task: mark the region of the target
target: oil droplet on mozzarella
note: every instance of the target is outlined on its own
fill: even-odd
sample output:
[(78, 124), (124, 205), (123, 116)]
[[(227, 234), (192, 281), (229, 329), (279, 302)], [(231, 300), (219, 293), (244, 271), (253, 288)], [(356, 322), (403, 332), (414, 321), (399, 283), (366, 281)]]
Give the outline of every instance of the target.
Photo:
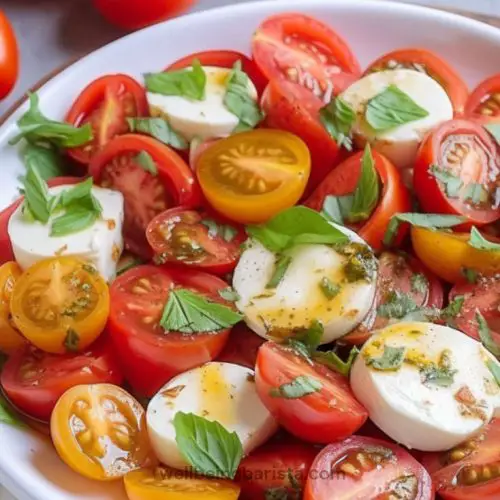
[(199, 412), (200, 416), (207, 416), (225, 426), (233, 424), (235, 420), (235, 407), (232, 401), (234, 398), (230, 385), (224, 377), (222, 373), (220, 364), (213, 363), (202, 366), (200, 376), (202, 397)]

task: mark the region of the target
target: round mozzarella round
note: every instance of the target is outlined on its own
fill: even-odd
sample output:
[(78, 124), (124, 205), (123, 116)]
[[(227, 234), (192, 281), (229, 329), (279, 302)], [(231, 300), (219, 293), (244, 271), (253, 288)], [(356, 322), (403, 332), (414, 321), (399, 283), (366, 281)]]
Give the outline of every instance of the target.
[[(376, 149), (383, 154), (401, 169), (412, 168), (419, 145), (426, 133), (440, 123), (453, 118), (453, 108), (450, 100), (444, 88), (427, 74), (412, 70), (402, 69), (396, 69), (372, 73), (360, 79), (345, 90), (340, 96), (344, 101), (352, 107), (356, 114), (356, 122), (353, 128), (354, 136), (357, 143), (363, 147), (367, 140)], [(366, 121), (364, 115), (368, 101), (387, 89), (390, 85), (394, 85), (409, 96), (413, 101), (428, 112), (428, 116), (382, 131), (375, 131)]]
[(174, 468), (180, 469), (190, 466), (178, 449), (173, 421), (177, 412), (191, 413), (219, 423), (230, 432), (236, 432), (241, 441), (244, 453), (247, 454), (268, 440), (277, 431), (277, 424), (260, 400), (256, 392), (253, 371), (244, 367), (228, 363), (212, 362), (186, 372), (170, 380), (154, 397), (150, 402), (147, 409), (147, 425), (152, 446), (159, 460), (165, 464)]
[[(376, 262), (370, 249), (366, 247), (373, 259), (374, 268), (369, 279), (361, 279), (350, 283), (346, 278), (345, 266), (349, 258), (331, 246), (320, 244), (311, 244), (299, 245), (286, 252), (292, 260), (277, 287), (269, 289), (268, 284), (275, 271), (277, 256), (257, 241), (252, 241), (242, 254), (233, 276), (233, 287), (240, 297), (236, 304), (249, 327), (264, 338), (273, 338), (286, 336), (301, 328), (308, 328), (314, 320), (321, 321), (324, 331), (321, 343), (328, 343), (346, 334), (359, 324), (369, 311), (372, 305), (376, 289)], [(360, 237), (348, 229), (341, 226), (334, 225), (349, 236), (352, 243), (366, 245)], [(339, 291), (334, 297), (325, 294), (323, 287), (326, 280)]]
[[(227, 109), (224, 103), (224, 99), (227, 91), (227, 81), (232, 69), (217, 67), (203, 66), (206, 76), (205, 98), (201, 100), (195, 100), (180, 96), (168, 96), (151, 92), (146, 93), (151, 115), (164, 117), (176, 131), (190, 141), (196, 138), (203, 140), (211, 138), (226, 137), (232, 133), (239, 123), (239, 118)], [(248, 81), (248, 94), (257, 101), (258, 95), (255, 87), (249, 78)]]
[[(102, 205), (102, 215), (94, 224), (84, 230), (63, 236), (51, 236), (51, 222), (62, 214), (58, 213), (53, 215), (47, 224), (36, 221), (28, 220), (23, 213), (23, 203), (18, 207), (9, 220), (8, 231), (16, 261), (22, 269), (26, 269), (41, 260), (59, 255), (67, 256), (71, 255), (90, 262), (106, 280), (110, 280), (115, 277), (117, 264), (123, 249), (122, 229), (124, 214), (124, 200), (121, 192), (93, 186), (92, 193)], [(54, 195), (73, 187), (71, 184), (48, 189), (50, 194)]]
[(491, 419), (500, 408), (500, 389), (488, 366), (491, 362), (500, 367), (499, 363), (479, 342), (452, 328), (446, 326), (420, 322), (410, 323), (403, 322), (388, 327), (374, 334), (364, 346), (352, 368), (350, 378), (352, 390), (357, 398), (367, 409), (371, 420), (390, 437), (408, 447), (424, 451), (437, 451), (448, 450), (474, 435)]

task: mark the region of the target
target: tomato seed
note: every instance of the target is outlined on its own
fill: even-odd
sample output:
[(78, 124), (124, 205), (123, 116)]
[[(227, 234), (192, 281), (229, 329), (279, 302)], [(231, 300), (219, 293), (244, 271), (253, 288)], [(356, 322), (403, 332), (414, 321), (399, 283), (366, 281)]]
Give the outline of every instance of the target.
[(346, 474), (351, 476), (358, 477), (361, 475), (361, 471), (358, 469), (352, 464), (348, 462), (345, 462), (339, 467), (340, 471), (344, 472)]

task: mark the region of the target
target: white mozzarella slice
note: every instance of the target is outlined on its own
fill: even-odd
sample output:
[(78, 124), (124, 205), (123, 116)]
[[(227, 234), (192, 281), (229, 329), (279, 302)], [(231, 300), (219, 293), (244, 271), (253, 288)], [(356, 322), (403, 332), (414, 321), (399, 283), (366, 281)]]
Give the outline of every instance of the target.
[[(22, 204), (9, 219), (8, 232), (16, 261), (22, 269), (26, 269), (41, 260), (59, 255), (78, 257), (94, 265), (99, 272), (105, 279), (110, 280), (115, 276), (117, 264), (123, 249), (122, 229), (124, 214), (124, 201), (123, 196), (120, 192), (93, 186), (92, 192), (102, 206), (102, 214), (99, 220), (87, 229), (69, 235), (56, 237), (50, 235), (52, 220), (61, 214), (55, 214), (46, 225), (38, 221), (28, 221), (23, 214)], [(55, 195), (74, 186), (68, 185), (49, 188), (50, 194)]]
[[(239, 123), (238, 117), (229, 111), (224, 104), (224, 100), (227, 89), (227, 82), (231, 69), (217, 67), (205, 66), (204, 70), (207, 78), (205, 93), (205, 99), (199, 101), (179, 96), (167, 96), (151, 92), (146, 93), (150, 110), (152, 116), (161, 116), (168, 120), (172, 127), (190, 141), (196, 138), (203, 140), (211, 138), (228, 137)], [(248, 94), (257, 101), (257, 92), (252, 82), (248, 78)]]
[[(404, 69), (397, 69), (378, 72), (367, 75), (349, 87), (339, 96), (356, 111), (356, 122), (353, 129), (355, 140), (361, 148), (368, 141), (376, 149), (387, 157), (397, 166), (402, 169), (412, 168), (418, 147), (426, 133), (440, 123), (453, 118), (453, 108), (450, 100), (446, 92), (440, 84), (426, 74), (416, 71)], [(366, 106), (369, 100), (382, 92), (390, 85), (394, 85), (404, 92), (417, 104), (429, 112), (428, 116), (393, 128), (385, 131), (375, 131), (369, 126), (364, 117)]]
[(217, 421), (230, 432), (236, 432), (242, 443), (244, 453), (247, 454), (268, 440), (277, 431), (277, 423), (262, 403), (257, 394), (252, 370), (241, 366), (228, 363), (212, 362), (186, 372), (170, 380), (154, 397), (150, 402), (147, 409), (147, 425), (151, 443), (159, 460), (169, 466), (180, 469), (189, 465), (180, 453), (176, 441), (173, 420), (177, 412), (192, 413), (212, 421)]
[[(364, 346), (353, 366), (350, 378), (352, 389), (356, 397), (367, 408), (371, 420), (390, 437), (408, 447), (424, 451), (440, 451), (452, 448), (475, 434), (498, 412), (500, 389), (486, 363), (498, 363), (480, 343), (460, 332), (447, 326), (417, 322), (392, 325), (374, 334)], [(386, 346), (394, 348), (404, 348), (404, 362), (399, 368), (392, 370), (382, 370), (373, 364), (375, 359), (380, 359)], [(451, 374), (444, 378), (442, 368), (447, 364)]]
[[(361, 280), (350, 283), (346, 281), (344, 269), (347, 258), (332, 247), (320, 244), (299, 245), (287, 252), (292, 260), (277, 288), (269, 289), (267, 286), (275, 270), (277, 256), (268, 250), (257, 241), (253, 241), (242, 254), (233, 276), (233, 286), (240, 298), (236, 304), (239, 310), (244, 314), (246, 322), (251, 329), (264, 338), (273, 338), (290, 335), (294, 330), (309, 327), (314, 320), (320, 321), (324, 328), (322, 343), (328, 343), (346, 334), (358, 325), (369, 311), (372, 305), (376, 289), (376, 269), (369, 280)], [(324, 278), (341, 288), (339, 292), (334, 298), (327, 297), (320, 286)], [(346, 228), (334, 225), (348, 235), (352, 242), (366, 244), (358, 235)]]

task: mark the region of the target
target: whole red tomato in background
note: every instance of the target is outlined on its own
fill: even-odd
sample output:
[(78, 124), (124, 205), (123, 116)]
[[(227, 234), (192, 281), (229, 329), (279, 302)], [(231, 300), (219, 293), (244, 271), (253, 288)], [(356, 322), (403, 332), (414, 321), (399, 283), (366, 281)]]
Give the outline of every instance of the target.
[(14, 86), (17, 80), (19, 68), (19, 55), (17, 43), (14, 31), (9, 21), (4, 12), (0, 9), (0, 99), (5, 98), (10, 92)]
[(196, 0), (92, 0), (95, 6), (108, 21), (121, 27), (127, 29), (139, 29), (155, 23), (161, 22), (178, 15), (182, 13), (193, 5)]

